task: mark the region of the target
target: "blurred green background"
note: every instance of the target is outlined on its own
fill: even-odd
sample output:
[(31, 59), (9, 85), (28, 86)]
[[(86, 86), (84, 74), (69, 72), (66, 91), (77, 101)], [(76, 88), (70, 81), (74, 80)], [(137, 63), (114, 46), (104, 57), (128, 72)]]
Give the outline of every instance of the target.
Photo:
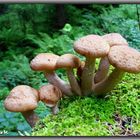
[[(35, 55), (39, 53), (46, 52), (54, 53), (60, 55), (67, 53), (72, 53), (76, 54), (73, 50), (73, 42), (77, 39), (85, 35), (91, 34), (95, 34), (102, 35), (109, 33), (114, 32), (120, 33), (124, 38), (126, 38), (130, 46), (140, 51), (140, 5), (132, 4), (131, 5), (127, 4), (83, 4), (0, 4), (0, 131), (4, 130), (8, 131), (8, 136), (13, 136), (20, 135), (26, 131), (31, 134), (31, 129), (28, 125), (23, 118), (20, 113), (12, 113), (5, 110), (3, 106), (3, 102), (6, 97), (11, 89), (17, 85), (24, 84), (31, 86), (37, 89), (42, 85), (46, 83), (47, 81), (41, 72), (35, 72), (31, 70), (29, 65), (30, 61)], [(39, 106), (36, 111), (42, 119), (43, 118), (50, 113), (50, 110), (45, 108), (44, 104), (40, 102)], [(138, 92), (135, 96), (137, 97), (139, 93), (140, 85), (140, 81), (135, 81), (134, 77), (130, 83), (136, 82), (137, 86), (131, 88), (136, 88)], [(58, 70), (57, 72), (60, 77), (67, 80), (64, 70)], [(137, 104), (140, 98), (136, 98), (136, 102)], [(138, 120), (140, 114), (138, 112)], [(129, 90), (129, 87), (125, 90)], [(68, 135), (72, 135), (69, 132)], [(119, 89), (121, 92), (122, 88)], [(125, 78), (128, 79), (129, 76)]]

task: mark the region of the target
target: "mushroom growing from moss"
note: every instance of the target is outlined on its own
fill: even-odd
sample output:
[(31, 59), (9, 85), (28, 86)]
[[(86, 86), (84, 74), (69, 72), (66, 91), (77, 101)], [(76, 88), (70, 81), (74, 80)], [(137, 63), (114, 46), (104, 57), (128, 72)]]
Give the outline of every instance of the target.
[(80, 59), (76, 56), (72, 54), (65, 54), (61, 56), (60, 56), (57, 61), (56, 64), (56, 68), (59, 69), (57, 68), (62, 68), (66, 69), (67, 74), (69, 82), (71, 86), (72, 91), (78, 95), (81, 95), (81, 90), (79, 86), (78, 82), (74, 74), (74, 73), (73, 69), (76, 68), (78, 68), (79, 67), (81, 62), (80, 63)]
[(39, 119), (39, 118), (34, 112), (34, 110), (37, 106), (39, 100), (38, 91), (33, 88), (29, 86), (25, 85), (19, 85), (12, 89), (10, 93), (7, 97), (4, 102), (4, 106), (6, 110), (13, 112), (21, 112), (23, 116), (28, 123), (31, 127), (34, 127), (37, 122)]
[(139, 73), (140, 71), (140, 52), (139, 52), (136, 50), (125, 45), (116, 45), (111, 48), (109, 53), (108, 56), (109, 61), (115, 68), (112, 73), (108, 76), (102, 81), (96, 84), (95, 88), (94, 89), (95, 95), (102, 96), (106, 95), (107, 93), (111, 91), (122, 78), (125, 72), (134, 73)]
[(103, 57), (107, 55), (109, 51), (109, 47), (110, 48), (108, 44), (101, 36), (97, 35), (88, 35), (81, 38), (74, 42), (74, 50), (78, 53), (85, 56), (86, 57), (85, 66), (82, 73), (81, 80), (81, 89), (83, 93), (83, 95), (89, 95), (91, 93), (93, 86), (93, 77), (95, 69), (95, 59), (99, 57)]
[(56, 63), (59, 57), (59, 56), (54, 54), (48, 53), (40, 53), (42, 54), (38, 54), (31, 62), (30, 65), (33, 70), (38, 71), (43, 71), (45, 75), (49, 82), (50, 83), (58, 87), (62, 92), (63, 93), (68, 96), (71, 96), (72, 94), (71, 88), (69, 84), (66, 83), (66, 82), (59, 78), (55, 72), (56, 68)]
[[(97, 83), (101, 81), (108, 75), (109, 67), (110, 66), (109, 61), (107, 56), (106, 56), (102, 58), (101, 58), (98, 70), (95, 75), (94, 80), (95, 83)], [(109, 33), (111, 34), (107, 34), (101, 37), (103, 38), (103, 39), (107, 41), (110, 47), (112, 47), (118, 45), (124, 45), (128, 46), (128, 44), (126, 40), (118, 33)]]
[(59, 112), (58, 103), (62, 96), (62, 93), (60, 89), (53, 85), (49, 84), (47, 85), (42, 86), (39, 90), (39, 94), (40, 100), (44, 102), (46, 105), (47, 106), (51, 108), (53, 114), (57, 114)]

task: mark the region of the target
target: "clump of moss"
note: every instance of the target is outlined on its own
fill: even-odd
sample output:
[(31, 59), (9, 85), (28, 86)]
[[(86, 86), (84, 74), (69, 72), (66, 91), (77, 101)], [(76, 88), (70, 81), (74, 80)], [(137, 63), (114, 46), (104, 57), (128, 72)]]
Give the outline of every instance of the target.
[(136, 135), (139, 130), (140, 132), (140, 78), (140, 74), (136, 75), (128, 74), (126, 74), (121, 83), (107, 96), (103, 99), (94, 97), (81, 97), (65, 98), (61, 100), (60, 105), (60, 110), (59, 114), (55, 116), (51, 115), (49, 115), (40, 122), (44, 125), (37, 124), (32, 133), (33, 136), (106, 136), (129, 135)]

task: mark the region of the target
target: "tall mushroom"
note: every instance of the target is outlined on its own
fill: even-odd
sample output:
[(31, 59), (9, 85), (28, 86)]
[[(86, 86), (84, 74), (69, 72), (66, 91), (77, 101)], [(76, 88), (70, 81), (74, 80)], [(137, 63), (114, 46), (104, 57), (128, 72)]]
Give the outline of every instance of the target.
[[(97, 83), (101, 81), (108, 75), (109, 67), (110, 66), (109, 61), (107, 56), (104, 56), (106, 57), (101, 58), (98, 70), (95, 75), (94, 80), (95, 83)], [(103, 38), (103, 39), (107, 41), (110, 47), (112, 47), (116, 45), (124, 45), (128, 46), (128, 44), (126, 40), (118, 33), (109, 33), (111, 34), (107, 34), (101, 37)]]
[(31, 86), (23, 85), (19, 85), (12, 89), (10, 93), (7, 97), (4, 102), (4, 106), (6, 109), (7, 110), (13, 112), (21, 112), (23, 116), (32, 128), (33, 127), (35, 126), (35, 125), (39, 119), (39, 118), (34, 112), (34, 110), (37, 106), (39, 99), (38, 93), (36, 89), (29, 87)]
[(40, 88), (39, 91), (40, 100), (44, 102), (46, 105), (47, 106), (51, 108), (53, 114), (57, 114), (59, 111), (58, 105), (58, 101), (61, 99), (62, 95), (61, 90), (55, 86), (50, 84), (46, 85), (45, 85)]
[(59, 69), (57, 68), (62, 68), (66, 69), (67, 74), (69, 82), (71, 86), (72, 91), (78, 95), (81, 95), (81, 90), (77, 80), (74, 74), (74, 73), (73, 69), (76, 68), (78, 68), (79, 67), (81, 62), (80, 63), (80, 59), (76, 56), (72, 54), (65, 54), (61, 56), (60, 56), (57, 61), (56, 64), (56, 68)]
[(60, 79), (54, 71), (55, 71), (56, 67), (56, 63), (59, 57), (59, 56), (54, 54), (48, 53), (40, 53), (42, 54), (38, 54), (31, 62), (30, 65), (33, 70), (38, 71), (42, 71), (46, 74), (45, 75), (49, 82), (50, 83), (58, 87), (65, 95), (70, 96), (72, 95), (71, 88), (69, 84), (68, 84), (64, 81)]
[(102, 81), (96, 84), (95, 88), (94, 89), (95, 95), (102, 96), (106, 95), (106, 93), (110, 92), (122, 78), (125, 72), (134, 73), (139, 73), (140, 71), (140, 52), (139, 52), (136, 50), (125, 45), (120, 45), (122, 46), (116, 45), (111, 48), (109, 53), (108, 56), (109, 61), (115, 68), (112, 73), (108, 76)]
[(85, 56), (86, 57), (85, 66), (82, 73), (81, 82), (81, 89), (84, 95), (89, 95), (91, 93), (93, 85), (93, 77), (95, 69), (95, 59), (99, 57), (103, 57), (107, 55), (109, 51), (109, 47), (110, 48), (107, 42), (101, 37), (97, 35), (88, 35), (81, 38), (74, 42), (74, 50), (78, 53)]

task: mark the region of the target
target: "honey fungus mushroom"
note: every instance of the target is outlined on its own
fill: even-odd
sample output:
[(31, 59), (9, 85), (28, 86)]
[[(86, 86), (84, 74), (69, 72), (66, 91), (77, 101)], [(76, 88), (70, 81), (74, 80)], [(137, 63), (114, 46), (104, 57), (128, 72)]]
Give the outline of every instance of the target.
[[(94, 80), (95, 83), (97, 83), (103, 80), (108, 74), (110, 64), (107, 56), (106, 56), (102, 58), (101, 58), (98, 70), (95, 75)], [(107, 41), (110, 47), (112, 47), (118, 45), (124, 45), (128, 46), (128, 44), (125, 38), (124, 38), (118, 33), (111, 33), (109, 34), (103, 35), (102, 38)]]
[(88, 95), (92, 92), (92, 88), (94, 87), (93, 79), (95, 68), (95, 62), (96, 58), (103, 57), (107, 55), (109, 51), (109, 47), (110, 48), (108, 44), (101, 36), (97, 35), (88, 35), (81, 38), (74, 42), (74, 50), (78, 53), (86, 57), (85, 66), (82, 73), (81, 80), (81, 89), (83, 93), (83, 95)]
[(59, 76), (55, 73), (56, 67), (56, 63), (59, 57), (59, 56), (54, 54), (48, 53), (40, 53), (42, 54), (38, 54), (31, 62), (30, 65), (32, 69), (36, 71), (40, 71), (44, 72), (45, 75), (48, 80), (48, 82), (58, 87), (62, 92), (63, 93), (68, 96), (71, 96), (72, 94), (71, 88), (69, 84), (68, 84), (64, 81), (58, 77)]
[(60, 89), (55, 86), (51, 84), (49, 84), (42, 86), (39, 90), (39, 92), (40, 100), (46, 104), (46, 106), (50, 107), (52, 111), (53, 114), (57, 114), (59, 112), (58, 103), (62, 96), (62, 93)]
[(78, 82), (74, 74), (74, 73), (73, 69), (76, 68), (78, 68), (79, 67), (81, 63), (80, 59), (76, 56), (72, 54), (65, 54), (61, 56), (60, 56), (57, 61), (56, 64), (56, 68), (59, 69), (57, 68), (62, 68), (66, 69), (67, 74), (69, 82), (71, 86), (72, 91), (78, 95), (80, 96), (81, 94), (81, 90), (79, 86)]
[(31, 127), (34, 127), (37, 122), (39, 119), (39, 117), (34, 113), (34, 109), (36, 108), (38, 104), (39, 98), (37, 90), (36, 90), (33, 88), (29, 86), (25, 85), (19, 85), (12, 89), (10, 93), (7, 97), (4, 102), (4, 106), (6, 110), (13, 112), (21, 112), (23, 116), (28, 123)]
[(109, 53), (108, 56), (109, 61), (115, 68), (109, 76), (108, 76), (102, 81), (96, 84), (95, 88), (94, 89), (95, 95), (103, 96), (107, 94), (106, 93), (110, 92), (122, 78), (125, 72), (134, 73), (136, 74), (140, 72), (140, 52), (139, 52), (135, 49), (129, 47), (125, 45), (120, 45), (122, 46), (116, 45), (111, 48)]

